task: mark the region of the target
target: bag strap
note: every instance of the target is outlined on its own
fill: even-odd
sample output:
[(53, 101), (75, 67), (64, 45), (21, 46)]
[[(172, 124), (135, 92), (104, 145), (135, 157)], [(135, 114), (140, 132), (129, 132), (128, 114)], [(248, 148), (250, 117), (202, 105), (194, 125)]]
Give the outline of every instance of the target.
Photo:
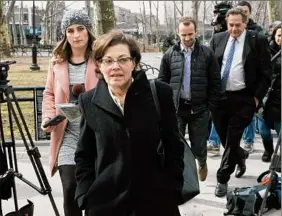
[(155, 105), (155, 107), (156, 109), (159, 122), (161, 121), (161, 119), (160, 106), (158, 97), (155, 83), (155, 80), (150, 80), (150, 85), (152, 93), (153, 98)]
[[(159, 123), (159, 128), (161, 133), (162, 133), (161, 120), (161, 116), (159, 100), (157, 93), (155, 82), (155, 80), (150, 80), (150, 86), (154, 102), (156, 110)], [(164, 148), (163, 143), (161, 140), (157, 148), (157, 153), (160, 155), (164, 155)], [(164, 166), (164, 159), (163, 157), (162, 165)]]

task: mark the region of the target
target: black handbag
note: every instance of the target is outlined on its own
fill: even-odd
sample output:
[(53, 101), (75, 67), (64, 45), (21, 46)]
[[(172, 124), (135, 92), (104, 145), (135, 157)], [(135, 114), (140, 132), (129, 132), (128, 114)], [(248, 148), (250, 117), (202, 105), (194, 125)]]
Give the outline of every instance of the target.
[(26, 200), (28, 201), (28, 204), (24, 206), (17, 211), (11, 212), (5, 215), (6, 216), (33, 216), (34, 212), (34, 205), (30, 200)]
[[(183, 180), (184, 180), (182, 188), (182, 198), (183, 203), (184, 203), (190, 200), (200, 193), (198, 177), (196, 164), (195, 157), (190, 147), (183, 136), (180, 133), (181, 142), (183, 142), (184, 146), (184, 155), (183, 160), (184, 164), (183, 175)], [(156, 88), (155, 81), (151, 79), (150, 84), (150, 85), (155, 105), (156, 108), (159, 121), (159, 123), (161, 119), (161, 115), (159, 101)], [(164, 168), (165, 155), (164, 147), (161, 139), (157, 151), (157, 153), (159, 157), (160, 162), (163, 168)]]

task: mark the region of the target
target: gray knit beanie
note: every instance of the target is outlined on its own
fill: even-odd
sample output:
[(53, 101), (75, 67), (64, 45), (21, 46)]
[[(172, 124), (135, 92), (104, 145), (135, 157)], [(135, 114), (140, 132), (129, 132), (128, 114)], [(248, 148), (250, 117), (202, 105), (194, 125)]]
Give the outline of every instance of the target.
[(91, 20), (85, 11), (80, 9), (81, 10), (70, 10), (65, 13), (62, 19), (61, 26), (61, 30), (64, 35), (65, 35), (65, 32), (68, 27), (74, 24), (84, 25), (87, 29), (92, 30), (92, 24)]

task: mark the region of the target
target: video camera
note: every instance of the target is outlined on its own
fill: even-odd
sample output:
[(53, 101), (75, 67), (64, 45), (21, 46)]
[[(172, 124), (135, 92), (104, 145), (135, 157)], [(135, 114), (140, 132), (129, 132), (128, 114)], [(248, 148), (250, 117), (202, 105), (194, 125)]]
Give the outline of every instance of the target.
[(6, 85), (9, 81), (7, 80), (9, 68), (9, 65), (14, 64), (17, 62), (15, 61), (3, 61), (5, 62), (0, 62), (0, 85)]
[(212, 26), (214, 26), (214, 33), (217, 33), (222, 32), (227, 30), (227, 26), (225, 18), (227, 11), (232, 8), (232, 3), (230, 2), (224, 1), (219, 3), (214, 6), (214, 12), (213, 10), (214, 16), (214, 17), (211, 23)]

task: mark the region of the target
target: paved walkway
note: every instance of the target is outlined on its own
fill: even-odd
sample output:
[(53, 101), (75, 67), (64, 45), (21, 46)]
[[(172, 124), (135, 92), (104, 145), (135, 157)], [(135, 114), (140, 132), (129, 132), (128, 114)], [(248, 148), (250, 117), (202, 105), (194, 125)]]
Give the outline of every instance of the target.
[[(182, 216), (221, 216), (225, 210), (226, 198), (218, 198), (214, 196), (214, 191), (216, 184), (216, 172), (219, 166), (221, 158), (220, 156), (212, 157), (214, 156), (209, 156), (208, 163), (209, 172), (207, 180), (200, 184), (201, 192), (198, 196), (189, 202), (179, 207), (182, 214)], [(261, 157), (263, 149), (260, 137), (256, 136), (255, 151), (252, 153), (247, 161), (247, 173), (240, 179), (236, 179), (233, 175), (229, 183), (230, 188), (255, 185), (257, 176), (264, 171), (268, 170), (269, 164), (261, 162)], [(47, 196), (43, 196), (20, 180), (16, 179), (18, 198), (19, 205), (20, 207), (27, 204), (26, 200), (29, 199), (35, 204), (35, 216), (50, 216), (54, 215), (50, 202)], [(57, 206), (61, 215), (63, 215), (63, 200), (61, 184), (58, 173), (52, 179), (48, 170), (49, 147), (39, 142), (39, 149), (42, 156), (41, 160), (45, 171), (48, 177)], [(23, 146), (19, 144), (17, 148), (18, 163), (19, 171), (27, 179), (38, 185), (32, 166)], [(142, 53), (142, 57), (141, 61), (154, 67), (159, 68), (162, 53)], [(2, 201), (4, 214), (14, 210), (14, 204), (12, 198), (7, 201)], [(281, 215), (281, 211), (274, 210), (269, 213), (264, 215), (275, 216)], [(151, 76), (158, 76), (154, 74)]]
[[(216, 183), (216, 171), (220, 163), (221, 156), (212, 157), (214, 156), (208, 156), (208, 162), (209, 174), (207, 180), (200, 184), (201, 192), (198, 196), (189, 202), (181, 206), (180, 209), (182, 216), (217, 216), (222, 215), (225, 210), (226, 198), (218, 198), (214, 196), (214, 191)], [(229, 184), (230, 188), (255, 185), (257, 176), (263, 171), (268, 170), (269, 164), (261, 162), (261, 157), (263, 150), (261, 140), (257, 135), (255, 146), (255, 151), (252, 153), (247, 161), (247, 173), (240, 179), (236, 179), (233, 175)], [(35, 216), (49, 216), (54, 215), (50, 202), (47, 196), (43, 196), (20, 180), (16, 179), (19, 205), (20, 206), (27, 204), (26, 199), (30, 199), (35, 205)], [(39, 149), (42, 156), (41, 160), (49, 180), (49, 182), (52, 188), (52, 193), (58, 208), (61, 215), (63, 215), (63, 199), (60, 179), (57, 173), (52, 179), (48, 170), (49, 147), (45, 145), (40, 145)], [(27, 179), (38, 185), (32, 166), (23, 146), (19, 145), (17, 148), (18, 164), (20, 173)], [(4, 213), (12, 211), (14, 207), (13, 199), (9, 199), (8, 201), (2, 201)], [(267, 214), (264, 215), (275, 216), (281, 215), (281, 211), (274, 210)]]

